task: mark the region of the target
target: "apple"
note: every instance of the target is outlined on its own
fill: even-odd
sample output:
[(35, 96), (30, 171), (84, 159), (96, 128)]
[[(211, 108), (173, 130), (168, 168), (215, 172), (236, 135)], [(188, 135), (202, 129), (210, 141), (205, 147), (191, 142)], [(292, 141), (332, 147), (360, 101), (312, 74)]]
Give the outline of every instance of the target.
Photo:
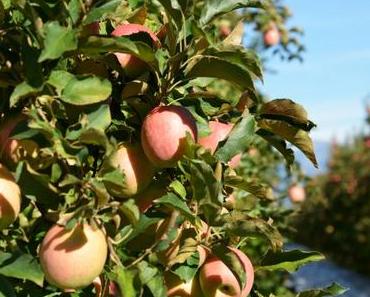
[[(144, 72), (147, 68), (147, 64), (141, 60), (137, 57), (130, 54), (124, 53), (115, 53), (115, 57), (116, 56), (120, 64), (124, 70), (126, 75), (133, 78), (138, 76)], [(139, 33), (144, 32), (148, 33), (154, 46), (158, 48), (160, 46), (160, 42), (157, 36), (150, 30), (146, 27), (142, 25), (138, 24), (124, 24), (118, 26), (113, 30), (111, 34), (117, 37), (124, 36), (128, 36)]]
[(38, 146), (36, 142), (32, 140), (26, 139), (21, 140), (13, 139), (12, 140), (10, 136), (18, 124), (26, 120), (26, 116), (19, 114), (20, 115), (11, 116), (6, 119), (0, 126), (0, 152), (1, 158), (5, 163), (11, 167), (15, 165), (26, 155), (31, 155), (38, 151)]
[(120, 169), (125, 176), (125, 178), (122, 182), (122, 187), (118, 187), (112, 184), (107, 189), (115, 196), (122, 198), (130, 197), (139, 193), (145, 189), (149, 185), (153, 178), (154, 174), (154, 168), (144, 153), (140, 145), (136, 144), (131, 145), (127, 144), (122, 144), (112, 156), (109, 160), (110, 164)]
[(266, 46), (273, 46), (279, 43), (280, 41), (280, 33), (277, 27), (273, 24), (274, 25), (270, 25), (268, 29), (263, 33), (263, 37), (264, 43)]
[(141, 138), (144, 151), (149, 160), (156, 166), (161, 168), (174, 167), (176, 162), (180, 160), (185, 152), (186, 142), (186, 134), (188, 131), (195, 142), (197, 138), (197, 129), (195, 121), (190, 112), (185, 107), (170, 105), (172, 106), (159, 106), (153, 109), (144, 119), (141, 131)]
[[(229, 134), (233, 127), (233, 124), (229, 123), (223, 123), (216, 121), (210, 121), (209, 124), (209, 130), (210, 128), (211, 132), (209, 135), (202, 137), (199, 138), (198, 143), (204, 147), (205, 148), (210, 150), (212, 154), (214, 154), (217, 148), (219, 143), (227, 138)], [(231, 168), (235, 168), (240, 164), (241, 158), (242, 155), (240, 153), (236, 155), (229, 161), (229, 164)]]
[(40, 263), (46, 279), (49, 283), (61, 289), (76, 289), (83, 288), (91, 284), (97, 276), (101, 275), (107, 257), (108, 247), (106, 237), (103, 231), (97, 227), (93, 227), (86, 223), (76, 225), (72, 230), (68, 230), (63, 226), (55, 225), (50, 228), (42, 242), (39, 251)]
[(241, 289), (238, 281), (232, 272), (220, 259), (213, 255), (209, 256), (200, 270), (199, 277), (200, 285), (205, 297), (247, 297), (252, 288), (254, 280), (254, 270), (251, 262), (245, 254), (236, 248), (230, 247), (228, 248), (237, 256), (244, 268), (246, 275), (246, 283), (243, 289)]
[(13, 176), (10, 172), (4, 165), (0, 164), (0, 230), (7, 228), (11, 224), (15, 221), (19, 214), (21, 205), (21, 194), (19, 186), (17, 185)]
[[(197, 276), (190, 281), (185, 283), (177, 276), (171, 272), (167, 271), (164, 275), (166, 287), (168, 288), (167, 295), (169, 297), (175, 296), (186, 297), (204, 297), (204, 296), (200, 287), (199, 281)], [(197, 246), (197, 250), (199, 254), (199, 267), (203, 265), (206, 259), (208, 254), (208, 250), (202, 246)]]
[(288, 190), (288, 195), (290, 199), (293, 203), (297, 203), (302, 202), (305, 200), (306, 193), (305, 195), (305, 189), (301, 186), (296, 184), (291, 186), (290, 186)]
[(202, 297), (204, 296), (199, 284), (199, 281), (197, 277), (194, 277), (193, 279), (186, 283), (182, 281), (179, 277), (174, 274), (170, 272), (165, 272), (164, 276), (165, 282), (167, 289), (167, 296), (170, 297), (176, 297), (174, 296), (183, 297)]

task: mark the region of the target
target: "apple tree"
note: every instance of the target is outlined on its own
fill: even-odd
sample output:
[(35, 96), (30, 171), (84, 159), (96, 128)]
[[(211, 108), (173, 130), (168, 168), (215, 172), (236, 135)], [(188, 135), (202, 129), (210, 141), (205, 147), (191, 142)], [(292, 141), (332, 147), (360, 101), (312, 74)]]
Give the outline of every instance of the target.
[[(302, 265), (322, 258), (320, 253), (283, 250), (284, 213), (262, 167), (248, 159), (254, 148), (263, 160), (284, 158), (288, 168), (293, 164), (294, 155), (290, 145), (296, 146), (317, 166), (309, 131), (314, 127), (303, 107), (290, 99), (282, 98), (265, 101), (256, 89), (255, 82), (264, 80), (262, 63), (255, 49), (240, 45), (243, 21), (254, 24), (257, 31), (265, 32), (273, 27), (278, 39), (265, 47), (275, 46), (282, 55), (291, 55), (288, 43), (296, 43), (284, 25), (287, 16), (279, 1), (235, 0), (170, 1), (118, 0), (105, 1), (79, 0), (46, 1), (2, 0), (0, 4), (0, 111), (1, 115), (0, 220), (0, 296), (206, 296), (268, 296), (268, 289), (258, 289), (281, 269), (292, 272)], [(292, 294), (299, 297), (336, 295), (344, 291), (339, 285), (334, 284), (327, 288)], [(228, 21), (230, 33), (223, 26)]]

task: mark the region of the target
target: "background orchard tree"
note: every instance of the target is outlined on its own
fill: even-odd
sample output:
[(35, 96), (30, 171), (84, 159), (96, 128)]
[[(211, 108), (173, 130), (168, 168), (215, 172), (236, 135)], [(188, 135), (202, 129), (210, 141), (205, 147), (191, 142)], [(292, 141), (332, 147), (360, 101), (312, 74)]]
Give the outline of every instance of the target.
[[(255, 82), (263, 79), (261, 62), (255, 51), (241, 45), (243, 20), (255, 25), (261, 34), (272, 21), (281, 34), (277, 48), (282, 55), (292, 55), (286, 46), (290, 42), (284, 24), (288, 15), (278, 1), (164, 1), (78, 1), (0, 1), (0, 66), (2, 162), (13, 174), (22, 194), (20, 214), (12, 225), (13, 218), (2, 226), (0, 241), (0, 294), (7, 296), (56, 296), (65, 294), (75, 296), (177, 296), (177, 288), (186, 296), (213, 296), (217, 291), (238, 296), (269, 296), (276, 289), (269, 282), (279, 268), (291, 272), (306, 263), (323, 258), (318, 252), (282, 251), (286, 211), (280, 205), (275, 183), (268, 178), (284, 157), (288, 169), (294, 162), (293, 152), (288, 143), (295, 145), (317, 166), (309, 131), (314, 127), (303, 107), (288, 99), (265, 100), (255, 87)], [(233, 126), (212, 152), (196, 141), (210, 134), (209, 123), (215, 121)], [(335, 284), (325, 289), (290, 294), (295, 297), (337, 295), (344, 290)], [(11, 192), (4, 186), (1, 194), (0, 215), (7, 220), (9, 213), (4, 212)], [(219, 264), (222, 281), (212, 283), (208, 277), (214, 261)], [(229, 160), (243, 153), (239, 166), (232, 167)], [(5, 169), (0, 182), (14, 182)], [(81, 277), (76, 277), (72, 264), (81, 268)], [(132, 30), (122, 30), (129, 24), (136, 24)]]

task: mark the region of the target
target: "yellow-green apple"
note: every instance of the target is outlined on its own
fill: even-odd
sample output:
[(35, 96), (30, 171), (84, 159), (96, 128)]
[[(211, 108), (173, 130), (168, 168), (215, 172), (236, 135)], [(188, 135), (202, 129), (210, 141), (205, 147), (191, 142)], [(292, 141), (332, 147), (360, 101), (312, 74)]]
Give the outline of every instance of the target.
[[(198, 143), (204, 147), (210, 150), (212, 154), (215, 152), (217, 148), (219, 143), (227, 138), (229, 134), (233, 127), (233, 124), (229, 123), (224, 123), (216, 121), (210, 121), (209, 124), (210, 134), (206, 136), (202, 137), (199, 138)], [(240, 153), (236, 155), (229, 161), (229, 165), (233, 168), (236, 168), (240, 163), (241, 158), (241, 154)]]
[(280, 33), (276, 25), (275, 24), (271, 24), (268, 28), (263, 34), (263, 36), (264, 44), (267, 46), (273, 46), (279, 43), (280, 41)]
[(301, 186), (297, 184), (293, 184), (295, 185), (290, 186), (288, 190), (288, 195), (290, 199), (293, 203), (297, 203), (302, 202), (305, 200), (306, 193), (305, 195), (305, 189)]
[(148, 158), (155, 166), (164, 168), (175, 166), (177, 161), (181, 159), (185, 151), (186, 143), (186, 133), (188, 132), (195, 142), (197, 138), (197, 129), (195, 121), (190, 112), (185, 107), (170, 105), (172, 106), (159, 106), (153, 109), (144, 119), (141, 131), (141, 135), (142, 145), (145, 153)]
[(246, 283), (243, 289), (241, 288), (237, 279), (230, 269), (220, 259), (213, 255), (209, 256), (201, 268), (199, 274), (200, 285), (205, 297), (247, 297), (251, 290), (254, 280), (254, 270), (251, 262), (245, 254), (236, 248), (229, 247), (230, 250), (235, 253), (243, 267), (246, 274)]
[(63, 226), (55, 225), (50, 228), (46, 234), (41, 244), (39, 252), (40, 262), (45, 275), (46, 280), (51, 284), (61, 289), (70, 290), (82, 288), (91, 284), (97, 276), (101, 274), (107, 258), (108, 247), (106, 237), (104, 233), (100, 228), (85, 223), (76, 225), (73, 229), (69, 230)]
[[(126, 75), (133, 78), (138, 76), (144, 72), (147, 68), (147, 64), (139, 58), (133, 55), (125, 53), (115, 53), (115, 55), (124, 70)], [(116, 27), (112, 34), (112, 35), (117, 37), (124, 36), (129, 36), (140, 33), (144, 32), (149, 35), (151, 40), (154, 47), (160, 47), (160, 42), (157, 36), (150, 30), (146, 27), (140, 24), (123, 24)]]
[(130, 197), (139, 193), (145, 189), (149, 185), (153, 178), (154, 174), (154, 168), (153, 166), (144, 153), (140, 144), (121, 144), (109, 159), (110, 165), (120, 169), (125, 177), (122, 181), (122, 187), (118, 187), (113, 184), (108, 187), (108, 190), (115, 196), (122, 198)]
[(11, 224), (15, 221), (20, 212), (21, 200), (21, 194), (20, 189), (15, 180), (13, 176), (4, 165), (0, 164), (0, 230), (7, 228)]

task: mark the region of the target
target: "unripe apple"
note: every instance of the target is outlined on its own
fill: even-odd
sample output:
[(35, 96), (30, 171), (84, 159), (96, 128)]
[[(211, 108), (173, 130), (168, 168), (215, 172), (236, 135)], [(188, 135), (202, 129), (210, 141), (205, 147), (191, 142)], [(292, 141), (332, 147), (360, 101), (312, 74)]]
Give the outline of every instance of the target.
[(273, 46), (279, 43), (280, 41), (280, 33), (276, 25), (272, 25), (263, 33), (263, 37), (264, 43), (266, 46)]
[[(124, 53), (114, 53), (125, 72), (127, 76), (133, 78), (138, 76), (144, 72), (147, 68), (147, 64), (138, 58), (130, 54)], [(150, 30), (146, 27), (142, 25), (138, 24), (124, 24), (116, 27), (112, 34), (112, 35), (117, 37), (124, 36), (128, 36), (142, 32), (148, 33), (151, 39), (153, 44), (158, 48), (160, 46), (160, 42), (157, 36)]]
[(288, 190), (288, 195), (290, 199), (293, 203), (297, 203), (302, 202), (305, 200), (306, 193), (305, 195), (305, 190), (302, 186), (298, 185), (292, 185)]
[(244, 268), (246, 275), (246, 283), (243, 289), (241, 289), (238, 281), (232, 272), (220, 259), (213, 255), (208, 257), (205, 263), (200, 270), (199, 277), (200, 285), (205, 296), (206, 297), (247, 297), (251, 290), (254, 280), (254, 270), (252, 264), (247, 256), (242, 252), (235, 248), (229, 247), (230, 250), (235, 253)]
[(108, 247), (106, 237), (103, 231), (97, 227), (93, 227), (85, 223), (77, 225), (71, 230), (67, 230), (64, 226), (55, 225), (48, 231), (41, 244), (39, 254), (41, 266), (44, 272), (46, 280), (50, 283), (61, 289), (77, 289), (85, 287), (91, 284), (95, 278), (101, 274), (107, 257)]
[[(229, 123), (225, 124), (217, 121), (210, 121), (209, 124), (209, 130), (210, 128), (211, 132), (209, 135), (202, 137), (199, 138), (198, 143), (204, 147), (210, 150), (212, 154), (215, 152), (219, 143), (227, 138), (229, 134), (233, 127), (233, 124)], [(241, 159), (241, 155), (240, 153), (236, 155), (229, 161), (229, 165), (233, 168), (236, 168), (240, 163)]]
[(154, 168), (144, 153), (140, 145), (139, 144), (129, 145), (125, 144), (120, 146), (118, 149), (109, 160), (112, 165), (120, 169), (125, 176), (125, 178), (122, 182), (122, 187), (118, 187), (112, 184), (107, 189), (115, 196), (122, 198), (130, 197), (144, 190), (149, 185), (153, 178), (154, 174)]
[(4, 165), (0, 164), (0, 230), (7, 228), (11, 224), (13, 223), (19, 214), (20, 210), (21, 202), (21, 194), (19, 186), (17, 185), (13, 176)]
[(195, 121), (190, 112), (184, 107), (171, 105), (173, 106), (159, 106), (153, 109), (145, 118), (142, 126), (141, 133), (142, 146), (147, 157), (155, 166), (165, 168), (175, 166), (177, 161), (181, 159), (185, 151), (186, 143), (186, 133), (189, 132), (192, 138), (196, 141), (197, 137), (197, 129)]

